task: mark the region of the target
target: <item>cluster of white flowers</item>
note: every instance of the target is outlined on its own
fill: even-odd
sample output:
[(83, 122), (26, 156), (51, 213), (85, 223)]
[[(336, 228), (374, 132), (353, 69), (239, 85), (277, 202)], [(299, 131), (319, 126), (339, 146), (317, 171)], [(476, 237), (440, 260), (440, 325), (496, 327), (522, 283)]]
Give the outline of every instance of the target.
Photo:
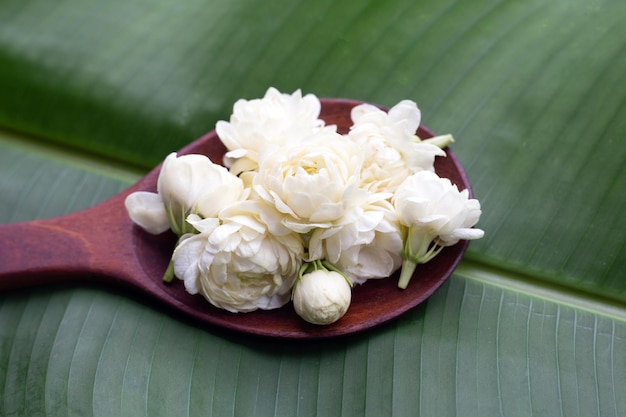
[(125, 205), (132, 220), (150, 233), (157, 234), (170, 229), (180, 237), (172, 256), (173, 274), (184, 282), (186, 290), (192, 294), (200, 293), (213, 305), (234, 312), (279, 308), (293, 298), (295, 311), (310, 323), (330, 324), (344, 315), (350, 302), (351, 286), (371, 279), (386, 278), (402, 267), (399, 287), (406, 288), (416, 265), (432, 259), (443, 247), (453, 245), (461, 239), (476, 239), (483, 236), (483, 230), (473, 228), (480, 216), (480, 203), (434, 172), (434, 160), (452, 140), (450, 134), (423, 141), (415, 135), (422, 115), (413, 101), (403, 100), (387, 112), (364, 103), (353, 108), (351, 114), (353, 125), (348, 134), (343, 135), (319, 118), (321, 103), (313, 94), (303, 96), (299, 90), (289, 96), (270, 87), (262, 99), (236, 101), (230, 121), (218, 121), (215, 131), (227, 149), (222, 167), (202, 155), (169, 155), (165, 160), (158, 179), (157, 193), (135, 192), (128, 196)]

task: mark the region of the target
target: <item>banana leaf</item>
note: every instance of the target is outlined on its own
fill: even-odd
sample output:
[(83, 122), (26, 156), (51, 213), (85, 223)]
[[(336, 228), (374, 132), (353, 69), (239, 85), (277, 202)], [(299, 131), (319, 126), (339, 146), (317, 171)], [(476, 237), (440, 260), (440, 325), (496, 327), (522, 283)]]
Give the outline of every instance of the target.
[(89, 207), (125, 189), (170, 153), (210, 130), (229, 115), (236, 99), (260, 97), (270, 85), (288, 93), (297, 89), (323, 97), (345, 97), (390, 106), (405, 98), (419, 103), (424, 124), (437, 133), (452, 133), (457, 141), (451, 146), (466, 170), (483, 211), (479, 225), (486, 238), (473, 242), (455, 273), (428, 301), (388, 324), (366, 332), (337, 339), (304, 343), (262, 339), (197, 325), (132, 295), (94, 284), (29, 289), (0, 293), (0, 415), (13, 416), (193, 416), (197, 415), (488, 416), (495, 415), (606, 416), (626, 415), (626, 190), (626, 68), (625, 51), (626, 3), (615, 0), (542, 2), (538, 0), (471, 0), (271, 1), (231, 0), (131, 1), (63, 0), (0, 1), (0, 223), (57, 216)]

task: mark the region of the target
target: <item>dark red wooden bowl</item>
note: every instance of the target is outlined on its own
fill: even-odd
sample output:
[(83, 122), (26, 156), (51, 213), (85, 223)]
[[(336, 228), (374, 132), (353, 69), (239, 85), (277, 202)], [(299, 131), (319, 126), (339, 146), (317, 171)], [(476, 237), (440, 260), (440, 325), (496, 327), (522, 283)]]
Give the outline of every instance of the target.
[[(26, 287), (67, 282), (98, 282), (129, 288), (169, 309), (173, 309), (201, 322), (229, 330), (268, 337), (298, 339), (335, 337), (359, 332), (388, 322), (423, 302), (450, 276), (465, 252), (468, 242), (464, 241), (445, 249), (429, 263), (418, 266), (407, 289), (402, 290), (397, 287), (398, 274), (386, 279), (371, 280), (354, 288), (352, 303), (346, 315), (334, 324), (323, 326), (309, 324), (297, 316), (290, 303), (280, 309), (236, 314), (213, 307), (201, 295), (188, 295), (179, 279), (168, 285), (162, 282), (162, 277), (171, 256), (176, 239), (170, 231), (158, 236), (148, 234), (131, 222), (124, 207), (124, 199), (129, 193), (140, 190), (155, 191), (160, 165), (129, 189), (94, 207), (58, 218), (0, 225), (0, 234), (3, 244), (0, 254), (0, 291)], [(346, 133), (351, 125), (350, 110), (361, 102), (344, 99), (322, 99), (321, 118), (328, 124), (337, 124), (339, 133)], [(225, 149), (214, 130), (181, 149), (178, 154), (200, 153), (209, 156), (212, 161), (221, 163)], [(472, 189), (462, 167), (453, 153), (448, 148), (446, 157), (436, 158), (435, 169), (440, 176), (448, 178), (461, 189)], [(425, 128), (420, 126), (417, 133), (422, 139), (434, 136)]]

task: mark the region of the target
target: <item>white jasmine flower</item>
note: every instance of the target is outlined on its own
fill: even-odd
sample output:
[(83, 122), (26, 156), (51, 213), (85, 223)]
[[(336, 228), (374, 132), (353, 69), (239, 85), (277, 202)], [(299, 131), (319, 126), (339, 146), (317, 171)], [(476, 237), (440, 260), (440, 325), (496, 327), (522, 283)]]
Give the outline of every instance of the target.
[(415, 134), (421, 119), (421, 112), (413, 101), (403, 100), (386, 112), (372, 105), (362, 104), (352, 108), (351, 115), (354, 124), (348, 135), (364, 151), (364, 159), (363, 170), (361, 174), (361, 186), (373, 192), (393, 192), (402, 181), (410, 174), (423, 170), (434, 171), (434, 157), (439, 156), (445, 156), (445, 152), (439, 147), (429, 142), (420, 141)]
[(243, 182), (222, 166), (214, 163), (204, 155), (193, 154), (177, 157), (176, 153), (172, 153), (165, 160), (158, 179), (157, 189), (167, 207), (172, 213), (172, 217), (176, 220), (183, 218), (192, 213), (197, 214), (205, 218), (217, 216), (218, 212), (226, 206), (243, 198), (244, 194)]
[(482, 238), (484, 234), (483, 230), (472, 228), (478, 221), (481, 213), (480, 204), (477, 199), (469, 199), (468, 189), (461, 191), (446, 178), (441, 178), (431, 171), (421, 171), (407, 178), (398, 188), (393, 198), (393, 202), (400, 222), (406, 229), (406, 234), (403, 253), (405, 260), (399, 286), (404, 289), (409, 281), (416, 264), (426, 262), (438, 254), (443, 247), (453, 245), (462, 239), (469, 240)]
[(257, 169), (258, 165), (258, 153), (261, 147), (270, 144), (281, 146), (294, 141), (303, 136), (308, 136), (313, 132), (324, 126), (324, 122), (318, 118), (321, 108), (321, 103), (315, 95), (309, 94), (302, 96), (300, 89), (291, 94), (283, 94), (274, 88), (269, 88), (262, 99), (245, 100), (241, 99), (236, 102), (229, 122), (219, 120), (216, 126), (216, 132), (228, 150), (224, 158), (224, 163), (234, 174)]
[(170, 224), (167, 211), (160, 195), (156, 193), (140, 191), (134, 192), (128, 195), (125, 200), (125, 206), (132, 221), (148, 232), (155, 235), (163, 233), (170, 228)]
[(361, 284), (368, 279), (383, 278), (388, 277), (400, 267), (402, 262), (402, 239), (393, 206), (387, 201), (388, 196), (384, 194), (378, 194), (371, 197), (367, 203), (353, 207), (346, 214), (341, 224), (325, 229), (314, 229), (309, 242), (309, 260), (320, 259), (325, 259), (333, 264), (350, 278), (353, 283)]
[(170, 228), (178, 235), (191, 231), (190, 226), (186, 224), (185, 219), (189, 214), (198, 214), (203, 217), (215, 217), (224, 206), (243, 198), (244, 194), (243, 182), (223, 167), (214, 163), (207, 157), (203, 155), (191, 154), (178, 157), (176, 153), (171, 153), (164, 161), (157, 182), (157, 193), (137, 192), (128, 196), (125, 202), (126, 207), (132, 220), (149, 232), (155, 234), (161, 233)]
[(417, 264), (428, 262), (444, 248), (464, 239), (479, 239), (485, 233), (474, 227), (481, 214), (480, 203), (434, 172), (434, 161), (453, 140), (450, 134), (422, 141), (416, 134), (422, 114), (414, 101), (402, 100), (387, 112), (368, 104), (358, 105), (351, 110), (353, 125), (347, 135), (338, 135), (336, 126), (328, 126), (320, 119), (321, 103), (313, 94), (303, 96), (300, 90), (288, 95), (270, 87), (262, 98), (236, 101), (230, 120), (216, 123), (216, 132), (227, 149), (223, 159), (225, 167), (213, 163), (205, 155), (167, 155), (157, 179), (157, 192), (134, 192), (126, 197), (125, 204), (131, 220), (150, 233), (159, 234), (170, 228), (179, 238), (163, 280), (168, 283), (175, 276), (182, 280), (188, 293), (201, 295), (214, 306), (234, 313), (279, 308), (292, 299), (296, 313), (312, 324), (331, 324), (342, 318), (350, 306), (352, 284), (390, 276), (402, 267), (398, 287), (406, 288)]
[(259, 155), (259, 171), (254, 178), (254, 189), (260, 197), (284, 214), (283, 224), (298, 233), (306, 233), (315, 228), (326, 228), (331, 226), (342, 218), (346, 209), (352, 206), (363, 194), (358, 188), (359, 172), (361, 168), (361, 153), (356, 145), (335, 132), (327, 130), (323, 130), (304, 140), (298, 146), (274, 147), (266, 147)]
[(305, 320), (313, 324), (326, 325), (335, 322), (345, 315), (351, 302), (351, 286), (347, 278), (340, 273), (322, 268), (302, 275), (295, 285), (293, 295), (293, 305), (297, 314)]
[(185, 235), (174, 251), (173, 259), (175, 275), (184, 281), (185, 287), (190, 294), (199, 293), (215, 306), (233, 312), (247, 312), (259, 309), (272, 309), (280, 307), (289, 301), (291, 290), (298, 273), (303, 255), (303, 245), (301, 237), (296, 234), (276, 236), (269, 233), (266, 225), (261, 219), (261, 212), (267, 208), (261, 200), (247, 200), (230, 205), (219, 214), (219, 219), (214, 218), (202, 219), (193, 215), (187, 220), (198, 230), (198, 234)]

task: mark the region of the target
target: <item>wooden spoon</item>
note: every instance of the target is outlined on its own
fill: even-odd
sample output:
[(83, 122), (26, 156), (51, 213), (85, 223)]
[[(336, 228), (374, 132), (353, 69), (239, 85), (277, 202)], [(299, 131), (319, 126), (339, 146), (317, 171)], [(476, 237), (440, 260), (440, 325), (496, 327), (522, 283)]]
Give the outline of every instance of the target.
[[(57, 218), (0, 225), (0, 239), (3, 243), (0, 253), (0, 290), (5, 291), (19, 288), (62, 283), (82, 283), (99, 282), (130, 289), (168, 308), (210, 325), (245, 333), (270, 337), (299, 339), (335, 337), (361, 331), (388, 322), (424, 301), (448, 278), (465, 252), (468, 242), (463, 241), (454, 246), (446, 248), (432, 261), (418, 267), (406, 291), (397, 288), (397, 273), (388, 279), (372, 280), (354, 288), (352, 305), (344, 317), (333, 325), (319, 326), (309, 324), (297, 316), (290, 303), (280, 309), (236, 314), (213, 307), (201, 296), (187, 294), (181, 281), (176, 280), (171, 284), (163, 284), (162, 279), (177, 239), (170, 231), (158, 236), (148, 234), (131, 222), (124, 206), (125, 197), (132, 192), (142, 190), (155, 192), (160, 164), (129, 189), (94, 207)], [(336, 124), (340, 133), (346, 133), (351, 125), (350, 110), (361, 102), (343, 99), (322, 99), (321, 118), (328, 124)], [(225, 149), (213, 130), (181, 149), (179, 155), (193, 153), (206, 154), (213, 162), (221, 162)], [(461, 189), (470, 189), (466, 175), (453, 153), (448, 149), (446, 158), (436, 158), (435, 169), (440, 176), (447, 177)], [(416, 133), (423, 139), (434, 135), (421, 126)]]

